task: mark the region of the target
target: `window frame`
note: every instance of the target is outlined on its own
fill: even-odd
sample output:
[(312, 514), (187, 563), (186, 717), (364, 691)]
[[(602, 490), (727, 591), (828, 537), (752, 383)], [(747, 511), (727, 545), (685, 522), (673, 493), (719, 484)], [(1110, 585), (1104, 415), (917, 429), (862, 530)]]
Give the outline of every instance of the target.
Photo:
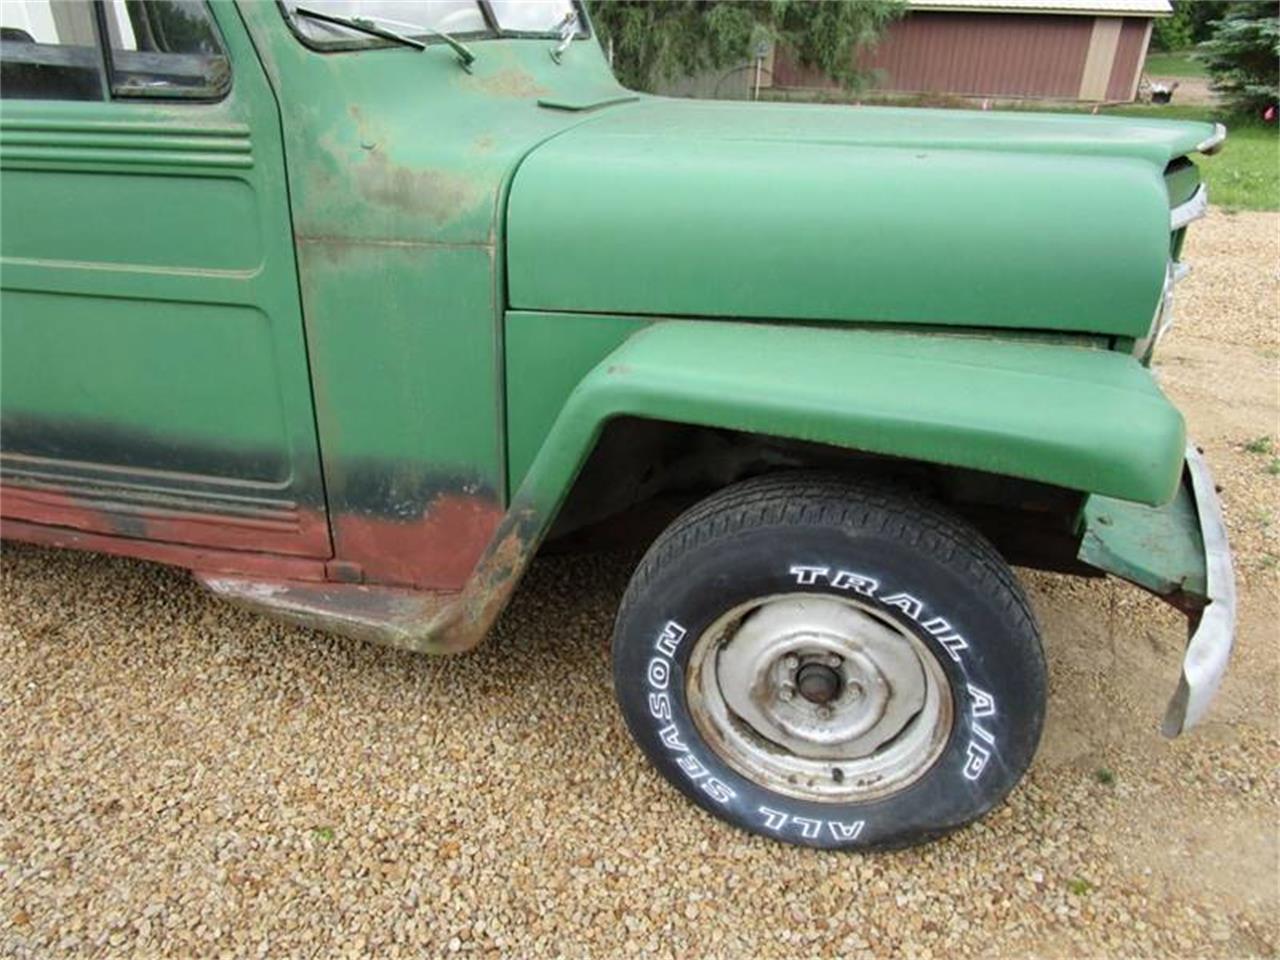
[[(276, 7), (287, 28), (304, 47), (313, 52), (326, 55), (397, 48), (406, 49), (395, 41), (369, 36), (334, 42), (318, 43), (299, 29), (296, 21), (288, 9), (288, 1), (297, 4), (298, 0), (275, 0)], [(484, 31), (451, 32), (450, 37), (463, 42), (508, 39), (556, 39), (554, 31), (519, 31), (500, 28), (487, 0), (472, 0), (480, 9), (487, 25)], [(573, 41), (590, 40), (594, 34), (582, 0), (570, 0), (578, 17), (578, 31)], [(406, 34), (427, 45), (446, 44), (439, 36), (424, 34)]]
[[(188, 93), (169, 90), (158, 90), (154, 93), (148, 92), (117, 92), (114, 76), (115, 58), (113, 54), (111, 35), (107, 20), (106, 0), (89, 0), (94, 12), (94, 21), (102, 64), (105, 98), (113, 102), (216, 103), (225, 100), (231, 93), (234, 86), (235, 71), (224, 35), (211, 7), (207, 0), (202, 0), (201, 5), (210, 23), (212, 32), (227, 66), (227, 81), (216, 93), (209, 94), (202, 91)], [(192, 54), (153, 54), (157, 56), (173, 56), (184, 57), (199, 56)], [(148, 55), (143, 51), (137, 51), (142, 55)]]
[[(108, 64), (105, 58), (103, 41), (102, 26), (96, 10), (98, 0), (80, 0), (87, 9), (94, 37), (93, 49), (96, 54), (94, 60), (98, 74), (100, 96), (96, 98), (30, 97), (6, 97), (0, 96), (0, 100), (8, 100), (38, 103), (85, 103), (108, 102), (113, 98), (110, 86)], [(42, 47), (67, 48), (72, 44), (37, 44)], [(19, 41), (0, 41), (0, 51), (4, 45), (22, 43)]]

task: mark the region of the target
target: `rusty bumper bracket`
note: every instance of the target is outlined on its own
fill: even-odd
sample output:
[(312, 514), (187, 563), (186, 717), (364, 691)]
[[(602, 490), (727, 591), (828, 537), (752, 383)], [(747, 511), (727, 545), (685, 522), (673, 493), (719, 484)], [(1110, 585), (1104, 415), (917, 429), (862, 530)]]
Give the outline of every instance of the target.
[(1169, 704), (1161, 731), (1166, 737), (1175, 737), (1200, 722), (1207, 711), (1225, 673), (1233, 645), (1236, 622), (1236, 587), (1232, 560), (1220, 504), (1213, 481), (1200, 451), (1189, 445), (1187, 456), (1188, 469), (1195, 497), (1205, 557), (1207, 602), (1190, 637), (1178, 686)]
[(1234, 641), (1236, 606), (1234, 571), (1219, 499), (1201, 451), (1188, 445), (1182, 484), (1171, 503), (1157, 509), (1107, 497), (1091, 496), (1086, 503), (1079, 558), (1090, 565), (1141, 586), (1182, 610), (1189, 617), (1189, 637), (1178, 686), (1170, 702), (1161, 729), (1164, 736), (1175, 737), (1201, 722), (1224, 675)]

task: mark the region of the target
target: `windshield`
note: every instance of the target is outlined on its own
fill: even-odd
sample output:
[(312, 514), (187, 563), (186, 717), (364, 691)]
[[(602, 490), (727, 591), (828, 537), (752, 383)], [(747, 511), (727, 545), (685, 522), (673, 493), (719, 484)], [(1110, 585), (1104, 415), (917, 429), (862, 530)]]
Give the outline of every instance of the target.
[(384, 45), (387, 41), (335, 24), (295, 14), (297, 6), (335, 17), (364, 18), (403, 35), (430, 42), (432, 30), (469, 38), (504, 35), (557, 36), (566, 16), (572, 12), (578, 16), (578, 36), (585, 35), (585, 24), (577, 7), (571, 0), (286, 0), (283, 6), (296, 32), (310, 45), (327, 48), (345, 48)]

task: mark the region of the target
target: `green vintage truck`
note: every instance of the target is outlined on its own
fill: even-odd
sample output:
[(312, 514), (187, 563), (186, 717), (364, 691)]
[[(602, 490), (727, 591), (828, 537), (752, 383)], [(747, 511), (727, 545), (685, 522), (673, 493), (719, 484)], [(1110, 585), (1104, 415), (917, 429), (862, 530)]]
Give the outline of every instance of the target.
[(248, 2), (25, 0), (0, 6), (3, 536), (189, 567), (214, 594), (307, 626), (431, 653), (464, 652), (484, 639), (540, 547), (656, 533), (622, 601), (613, 638), (616, 692), (629, 729), (661, 774), (713, 815), (778, 840), (830, 849), (919, 842), (974, 820), (999, 802), (1029, 766), (1041, 732), (1047, 682), (1037, 625), (1010, 564), (1084, 575), (1117, 574), (1185, 610), (1193, 629), (1164, 731), (1173, 736), (1201, 719), (1226, 667), (1235, 628), (1233, 573), (1214, 485), (1147, 365), (1168, 323), (1185, 230), (1207, 204), (1192, 156), (1219, 148), (1220, 126), (1077, 116), (687, 101), (640, 95), (620, 87), (577, 4), (518, 0)]

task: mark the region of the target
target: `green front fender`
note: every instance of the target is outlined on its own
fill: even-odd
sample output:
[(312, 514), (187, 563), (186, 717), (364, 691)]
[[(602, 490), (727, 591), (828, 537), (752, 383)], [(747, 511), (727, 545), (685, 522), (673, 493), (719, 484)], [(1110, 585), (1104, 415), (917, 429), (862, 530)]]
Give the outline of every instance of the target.
[(818, 442), (867, 452), (985, 471), (1153, 505), (1166, 503), (1177, 491), (1184, 450), (1184, 422), (1143, 366), (1125, 354), (1087, 347), (985, 337), (703, 321), (659, 321), (635, 332), (592, 368), (568, 396), (517, 489), (512, 506), (535, 516), (534, 526), (546, 529), (607, 421), (625, 415)]
[[(295, 584), (264, 594), (254, 583), (213, 581), (214, 590), (307, 624), (413, 649), (440, 653), (465, 651), (480, 641), (505, 606), (604, 427), (613, 417), (632, 416), (791, 438), (1032, 479), (1123, 500), (1158, 504), (1173, 498), (1182, 467), (1182, 420), (1141, 365), (1129, 356), (1085, 347), (991, 338), (708, 321), (655, 321), (607, 316), (511, 312), (506, 328), (507, 418), (515, 457), (508, 455), (518, 487), (498, 528), (460, 593), (427, 593), (335, 585)], [(1223, 658), (1209, 657), (1209, 670), (1188, 667), (1188, 693), (1173, 716), (1184, 727), (1201, 713)], [(1130, 557), (1130, 539), (1104, 543), (1121, 558)], [(523, 450), (538, 450), (528, 463)]]

